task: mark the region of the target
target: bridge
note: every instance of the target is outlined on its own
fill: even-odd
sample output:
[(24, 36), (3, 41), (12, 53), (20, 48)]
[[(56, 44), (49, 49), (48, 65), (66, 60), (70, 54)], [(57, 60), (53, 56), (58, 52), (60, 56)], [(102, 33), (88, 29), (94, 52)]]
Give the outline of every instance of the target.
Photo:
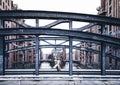
[[(106, 70), (106, 57), (109, 57), (118, 61), (120, 60), (120, 56), (111, 55), (105, 51), (107, 46), (112, 46), (118, 49), (120, 49), (120, 39), (110, 36), (106, 35), (105, 32), (106, 25), (109, 26), (114, 26), (119, 27), (120, 25), (120, 19), (102, 16), (86, 14), (76, 13), (61, 12), (47, 11), (39, 11), (25, 10), (27, 11), (21, 10), (16, 10), (14, 11), (1, 11), (0, 14), (0, 21), (2, 22), (0, 25), (0, 44), (0, 75), (26, 74), (38, 75), (47, 74), (55, 74), (82, 75), (112, 75), (120, 75), (120, 70)], [(69, 59), (70, 60), (64, 61), (69, 63), (69, 67), (66, 71), (64, 68), (61, 72), (58, 72), (54, 69), (49, 70), (47, 71), (40, 69), (40, 63), (44, 61), (40, 58), (41, 54), (40, 49), (42, 49), (43, 48), (64, 48), (69, 50)], [(35, 64), (34, 69), (6, 69), (5, 66), (5, 58), (9, 53), (13, 53), (13, 52), (29, 50), (30, 49), (35, 49)], [(99, 69), (82, 69), (84, 70), (78, 69), (73, 70), (73, 63), (76, 62), (80, 62), (79, 60), (75, 61), (73, 59), (73, 49), (81, 50), (87, 52), (85, 53), (90, 52), (94, 54), (97, 54), (101, 56), (100, 67)], [(9, 49), (9, 43), (18, 42), (26, 42), (28, 41), (32, 41), (34, 42), (32, 46), (21, 47), (16, 45), (18, 48), (13, 49)], [(82, 42), (94, 43), (100, 46), (101, 46), (101, 50), (97, 50), (89, 47), (82, 47), (75, 45), (73, 45), (73, 42), (78, 42), (79, 40), (78, 44)], [(17, 19), (34, 19), (36, 22), (36, 26), (31, 26), (24, 23), (22, 23)], [(90, 28), (94, 26), (99, 26), (101, 31), (100, 34), (97, 34), (89, 32), (82, 31)], [(5, 28), (3, 24), (6, 21), (13, 22), (21, 26), (22, 27), (10, 28)], [(81, 22), (88, 22), (89, 24), (79, 28), (73, 28), (73, 23), (74, 21)], [(39, 26), (39, 19), (55, 20), (55, 21), (51, 23), (44, 26)], [(7, 36), (19, 36), (21, 35), (32, 35), (32, 37), (28, 38), (6, 39), (4, 38)], [(68, 23), (69, 25), (69, 29), (63, 28), (64, 27), (58, 28), (60, 29), (54, 27), (62, 23)], [(52, 44), (46, 41), (48, 40), (55, 40), (53, 41), (59, 40), (63, 41), (62, 43), (58, 44)], [(49, 44), (47, 45), (42, 45), (38, 42), (43, 41), (47, 43)], [(88, 57), (86, 55), (86, 60), (85, 64), (87, 65), (87, 59)], [(63, 44), (67, 42), (67, 43), (70, 43), (66, 45)], [(115, 63), (116, 65), (117, 67), (117, 63)], [(23, 57), (25, 57), (24, 54)]]

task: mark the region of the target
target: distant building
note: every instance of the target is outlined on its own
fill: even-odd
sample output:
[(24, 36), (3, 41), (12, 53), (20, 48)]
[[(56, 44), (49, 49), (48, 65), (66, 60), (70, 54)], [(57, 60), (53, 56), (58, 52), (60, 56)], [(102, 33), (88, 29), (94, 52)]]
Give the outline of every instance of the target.
[[(97, 8), (98, 12), (98, 15), (106, 16), (111, 17), (120, 18), (120, 0), (101, 0), (101, 6)], [(116, 47), (111, 46), (107, 46), (106, 49), (106, 54), (108, 55), (105, 55), (110, 57), (106, 57), (106, 68), (109, 69), (120, 69), (119, 66), (120, 68), (120, 62), (116, 59), (111, 58), (110, 56), (115, 56), (120, 57), (120, 49)], [(90, 64), (94, 66), (95, 65), (93, 64), (98, 65), (99, 69), (100, 67), (100, 65), (101, 59), (99, 54), (96, 54), (89, 52), (87, 54), (88, 57), (86, 61), (86, 55), (85, 51), (80, 51), (76, 50), (76, 59), (80, 59), (80, 62), (85, 65), (87, 62), (90, 66)], [(105, 31), (104, 35), (111, 36), (113, 37), (120, 38), (120, 27), (108, 25), (105, 26)], [(80, 47), (87, 47), (100, 51), (101, 47), (101, 46), (96, 43), (90, 43), (86, 41), (86, 42), (81, 43)], [(91, 32), (94, 33), (101, 34), (101, 27), (99, 26), (94, 26), (91, 28), (86, 30), (87, 32)]]
[[(30, 49), (28, 50), (19, 51), (11, 52), (7, 54), (6, 53), (5, 62), (5, 67), (8, 68), (22, 68), (22, 64), (31, 63), (31, 64), (35, 62), (35, 49)], [(13, 1), (11, 0), (0, 0), (0, 10), (18, 10), (18, 5), (13, 3)], [(25, 47), (32, 46), (34, 45), (33, 41), (27, 42), (21, 41), (23, 42), (14, 42), (7, 44), (6, 45), (6, 50), (11, 50), (21, 47), (19, 46)], [(7, 28), (17, 28), (15, 27), (21, 28), (21, 26), (13, 22), (7, 21), (4, 22), (0, 21), (1, 27), (2, 29), (2, 27)], [(5, 39), (7, 40), (11, 39), (26, 38), (34, 37), (32, 36), (22, 35), (18, 35), (16, 36), (5, 36)], [(23, 19), (18, 19), (16, 20), (23, 23), (26, 21)], [(31, 68), (30, 65), (26, 65), (29, 66), (26, 68)], [(25, 64), (24, 66), (26, 66)]]
[[(106, 12), (105, 13), (104, 15), (110, 17), (120, 18), (120, 0), (101, 0), (101, 6), (99, 11), (102, 13), (102, 12)], [(120, 27), (108, 25), (106, 25), (106, 34), (105, 32), (106, 35), (118, 38), (120, 38)], [(111, 46), (107, 46), (106, 51), (109, 55), (110, 57), (110, 55), (120, 57), (120, 49), (116, 47)], [(114, 66), (119, 67), (118, 65), (120, 65), (120, 63), (117, 59), (107, 58), (107, 65), (109, 65), (113, 67), (116, 67)]]

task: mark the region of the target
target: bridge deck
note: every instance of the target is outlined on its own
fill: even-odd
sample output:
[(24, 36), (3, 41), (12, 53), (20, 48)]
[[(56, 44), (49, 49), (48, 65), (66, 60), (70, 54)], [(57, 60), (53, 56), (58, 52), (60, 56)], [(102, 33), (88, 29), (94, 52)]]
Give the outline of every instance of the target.
[(117, 75), (111, 75), (113, 76), (109, 75), (102, 76), (100, 75), (75, 75), (71, 76), (67, 75), (38, 75), (40, 76), (36, 75), (38, 76), (34, 75), (7, 75), (3, 76), (0, 76), (0, 80), (15, 80), (13, 81), (18, 80), (23, 80), (21, 81), (31, 80), (37, 80), (41, 81), (39, 80), (44, 81), (71, 81), (78, 80), (87, 81), (85, 80), (90, 81), (88, 80), (93, 81), (97, 81), (101, 80), (99, 81), (103, 80), (101, 81), (105, 80), (109, 80), (110, 82), (110, 80), (114, 81), (112, 80), (116, 81), (120, 81), (120, 75), (115, 76)]
[[(19, 74), (24, 75), (30, 74), (29, 75), (33, 74), (34, 76), (35, 72), (35, 69), (6, 69), (5, 72), (6, 75), (21, 75)], [(101, 74), (101, 70), (99, 69), (73, 69), (73, 74), (76, 75), (100, 75)], [(61, 75), (59, 74), (64, 75), (66, 74), (67, 76), (69, 73), (69, 69), (61, 69), (61, 71), (59, 72), (55, 69), (39, 69), (39, 74), (42, 75), (48, 74), (46, 75), (54, 74), (52, 75), (56, 74), (54, 75)], [(120, 75), (120, 70), (106, 70), (106, 75)]]

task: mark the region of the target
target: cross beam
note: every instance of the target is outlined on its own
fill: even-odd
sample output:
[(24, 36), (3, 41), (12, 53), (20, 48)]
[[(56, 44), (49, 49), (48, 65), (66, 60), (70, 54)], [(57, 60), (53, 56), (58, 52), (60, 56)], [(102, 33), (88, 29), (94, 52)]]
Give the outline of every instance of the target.
[(50, 28), (62, 23), (68, 22), (68, 20), (57, 20), (53, 22), (42, 27), (43, 28)]
[(90, 22), (95, 23), (106, 24), (120, 26), (120, 19), (118, 18), (112, 18), (104, 16), (94, 15), (89, 14), (75, 13), (62, 12), (48, 11), (38, 11), (28, 10), (30, 11), (26, 10), (27, 11), (23, 10), (14, 10), (12, 11), (1, 11), (0, 13), (0, 17), (1, 19), (8, 18), (14, 18), (18, 19), (17, 18), (19, 19), (23, 18), (30, 19), (37, 19), (35, 18), (44, 19), (63, 19), (68, 20), (66, 19), (76, 21)]
[(14, 28), (9, 29), (5, 28), (6, 29), (0, 29), (0, 35), (40, 35), (38, 34), (43, 35), (50, 35), (61, 36), (65, 36), (77, 38), (91, 40), (95, 41), (108, 43), (113, 44), (120, 46), (120, 39), (116, 38), (115, 38), (108, 36), (97, 34), (84, 32), (78, 31), (67, 30), (55, 29), (49, 29), (45, 28), (47, 29), (41, 28), (35, 28), (37, 29), (33, 28), (24, 28), (26, 29), (22, 28), (18, 28), (14, 29)]
[(96, 23), (91, 23), (89, 24), (79, 28), (74, 28), (74, 30), (82, 31), (90, 28), (98, 24)]

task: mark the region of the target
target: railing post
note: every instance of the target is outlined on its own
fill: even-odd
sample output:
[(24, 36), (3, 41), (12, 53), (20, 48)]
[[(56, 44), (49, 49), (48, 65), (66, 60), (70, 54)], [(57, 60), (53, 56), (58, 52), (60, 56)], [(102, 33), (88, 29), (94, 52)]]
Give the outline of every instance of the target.
[[(101, 75), (105, 75), (106, 73), (106, 55), (105, 50), (106, 52), (106, 44), (103, 42), (101, 42)], [(104, 35), (105, 31), (105, 25), (101, 25), (101, 34)]]
[(5, 66), (4, 65), (5, 62), (4, 57), (5, 59), (4, 52), (4, 37), (2, 36), (0, 36), (0, 75), (4, 75), (5, 70)]
[(3, 28), (3, 20), (0, 19), (0, 28)]
[[(72, 75), (73, 73), (73, 56), (72, 58), (73, 55), (72, 48), (73, 50), (72, 45), (72, 37), (69, 37), (69, 75)], [(72, 30), (72, 21), (70, 21), (69, 24), (69, 29)]]
[(26, 51), (22, 50), (22, 66), (24, 70), (25, 58), (25, 52)]
[(88, 63), (88, 51), (86, 51), (85, 60), (85, 66), (87, 69)]
[[(9, 53), (5, 53), (5, 60), (6, 60), (5, 64), (5, 68), (8, 68), (9, 64)], [(8, 51), (9, 49), (9, 43), (7, 43), (5, 44), (6, 48), (5, 50)]]
[[(36, 44), (35, 48), (36, 52), (36, 56), (35, 69), (35, 74), (38, 75), (39, 75), (39, 67), (40, 59), (39, 61), (40, 57), (39, 59), (40, 54), (39, 49), (39, 35), (36, 35), (36, 42), (35, 40)], [(39, 27), (39, 19), (36, 19), (36, 27)]]
[[(119, 68), (118, 67), (118, 61), (119, 60), (115, 59), (115, 69)], [(118, 48), (115, 48), (115, 56), (117, 56), (117, 50), (116, 49)]]

